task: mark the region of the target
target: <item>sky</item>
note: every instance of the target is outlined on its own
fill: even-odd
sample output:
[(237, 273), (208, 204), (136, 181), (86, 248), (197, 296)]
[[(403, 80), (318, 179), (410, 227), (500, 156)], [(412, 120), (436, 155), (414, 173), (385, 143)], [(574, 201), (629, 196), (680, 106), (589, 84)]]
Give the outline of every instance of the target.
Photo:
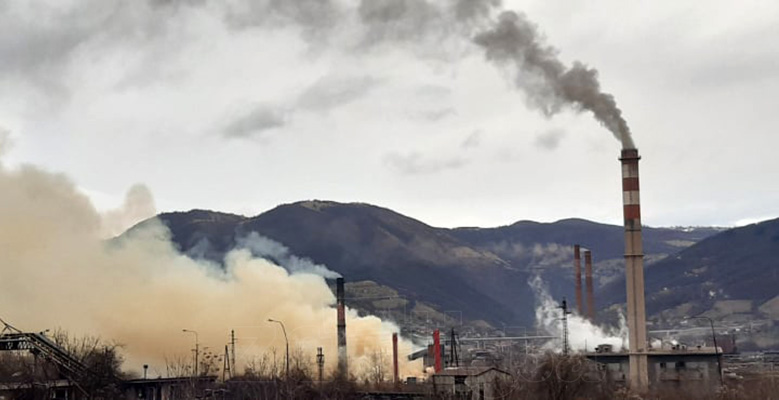
[(649, 226), (740, 225), (779, 216), (779, 160), (774, 154), (779, 123), (779, 3), (771, 1), (626, 1), (366, 0), (138, 0), (7, 0), (0, 2), (0, 142), (5, 142), (1, 162), (12, 169), (29, 163), (66, 176), (102, 210), (115, 209), (148, 187), (157, 211), (180, 211), (196, 208), (255, 215), (284, 203), (313, 199), (370, 203), (392, 209), (435, 226), (500, 226), (520, 220), (551, 221), (574, 217), (619, 224), (622, 218), (618, 139), (579, 104), (549, 94), (544, 75), (503, 53), (489, 52), (482, 39), (513, 14), (534, 34), (547, 59), (597, 74), (598, 89), (613, 96), (640, 152), (643, 222)]

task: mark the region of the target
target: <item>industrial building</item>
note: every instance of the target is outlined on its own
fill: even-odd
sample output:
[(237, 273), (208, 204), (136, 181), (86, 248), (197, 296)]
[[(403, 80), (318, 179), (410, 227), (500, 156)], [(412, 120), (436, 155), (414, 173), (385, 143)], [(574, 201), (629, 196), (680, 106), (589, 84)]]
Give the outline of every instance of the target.
[(457, 367), (443, 369), (432, 376), (433, 389), (435, 393), (449, 395), (454, 398), (463, 399), (472, 399), (485, 400), (498, 398), (494, 392), (494, 385), (497, 380), (503, 380), (511, 378), (510, 374), (495, 367)]

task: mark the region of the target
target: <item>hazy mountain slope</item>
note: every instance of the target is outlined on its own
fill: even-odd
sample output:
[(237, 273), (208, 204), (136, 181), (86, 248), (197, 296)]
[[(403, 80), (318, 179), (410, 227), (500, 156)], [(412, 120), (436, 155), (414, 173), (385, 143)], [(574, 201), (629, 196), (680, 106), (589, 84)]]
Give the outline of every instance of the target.
[[(397, 290), (405, 298), (422, 301), (438, 306), (439, 311), (461, 312), (465, 318), (487, 320), (494, 324), (507, 323), (528, 323), (531, 315), (513, 305), (532, 303), (533, 298), (526, 286), (528, 274), (508, 269), (507, 263), (491, 253), (473, 248), (448, 234), (445, 230), (437, 229), (387, 209), (361, 204), (341, 204), (332, 202), (311, 201), (283, 205), (253, 218), (227, 218), (220, 214), (213, 218), (218, 226), (205, 229), (196, 223), (183, 223), (181, 214), (163, 214), (158, 217), (170, 227), (173, 239), (185, 252), (193, 253), (193, 249), (212, 257), (234, 246), (236, 239), (254, 232), (284, 244), (295, 255), (308, 258), (346, 276), (349, 281), (370, 280)], [(196, 211), (193, 217), (199, 221), (206, 219)]]
[[(494, 228), (459, 228), (451, 230), (452, 235), (466, 242), (484, 249), (488, 249), (504, 259), (512, 262), (517, 266), (528, 266), (544, 252), (544, 248), (538, 248), (533, 245), (561, 244), (567, 246), (580, 243), (584, 248), (590, 249), (599, 260), (622, 258), (624, 253), (623, 227), (598, 223), (581, 219), (565, 219), (552, 223), (541, 223), (530, 221), (520, 221), (511, 225)], [(718, 231), (716, 228), (678, 229), (645, 227), (644, 232), (644, 248), (648, 254), (672, 254)]]
[[(751, 312), (757, 312), (757, 308), (779, 294), (779, 218), (751, 225), (728, 230), (708, 238), (674, 255), (647, 267), (645, 275), (646, 285), (647, 309), (649, 315), (687, 303), (693, 303), (690, 313), (705, 311), (720, 302), (719, 308), (729, 300), (746, 300), (751, 302)], [(624, 278), (604, 288), (603, 293), (610, 303), (623, 302), (625, 298)]]
[[(539, 274), (547, 281), (555, 297), (573, 296), (573, 281), (571, 244), (578, 243), (593, 250), (596, 264), (596, 278), (605, 281), (618, 278), (621, 273), (623, 234), (621, 227), (601, 224), (579, 219), (569, 219), (547, 224), (524, 221), (500, 228), (466, 228), (450, 229), (436, 228), (388, 209), (365, 204), (346, 204), (323, 201), (306, 201), (280, 206), (252, 218), (230, 214), (200, 210), (161, 214), (158, 218), (170, 228), (172, 239), (180, 250), (192, 256), (218, 261), (241, 240), (253, 232), (283, 244), (295, 255), (308, 258), (344, 275), (349, 282), (372, 281), (384, 288), (375, 290), (396, 291), (404, 299), (393, 312), (401, 314), (423, 310), (429, 305), (441, 312), (462, 316), (466, 319), (483, 319), (497, 326), (503, 324), (528, 325), (533, 323), (535, 299), (527, 283), (531, 276)], [(711, 229), (684, 230), (647, 228), (647, 254), (658, 257), (689, 245), (715, 230)], [(599, 292), (595, 303), (603, 305), (605, 297)], [(372, 304), (369, 309), (381, 309), (382, 304)]]

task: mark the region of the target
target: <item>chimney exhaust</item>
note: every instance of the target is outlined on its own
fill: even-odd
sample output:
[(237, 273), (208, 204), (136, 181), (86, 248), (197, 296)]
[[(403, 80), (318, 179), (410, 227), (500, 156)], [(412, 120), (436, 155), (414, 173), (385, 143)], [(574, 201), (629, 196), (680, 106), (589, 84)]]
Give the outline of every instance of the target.
[(337, 366), (339, 375), (344, 378), (348, 376), (347, 352), (346, 341), (345, 302), (344, 278), (336, 278), (336, 285), (337, 311), (337, 318), (338, 362)]
[(585, 264), (586, 295), (587, 311), (587, 316), (589, 320), (594, 322), (595, 318), (594, 288), (593, 280), (592, 257), (591, 251), (588, 250), (584, 252)]
[(625, 253), (627, 297), (627, 318), (629, 338), (629, 356), (630, 388), (639, 391), (645, 391), (648, 387), (647, 343), (644, 282), (642, 231), (640, 207), (639, 184), (639, 163), (640, 157), (637, 149), (623, 149), (621, 153), (624, 225), (625, 233)]
[(576, 301), (577, 311), (579, 315), (584, 315), (584, 310), (583, 306), (581, 266), (580, 248), (580, 244), (574, 244), (574, 261), (575, 279)]

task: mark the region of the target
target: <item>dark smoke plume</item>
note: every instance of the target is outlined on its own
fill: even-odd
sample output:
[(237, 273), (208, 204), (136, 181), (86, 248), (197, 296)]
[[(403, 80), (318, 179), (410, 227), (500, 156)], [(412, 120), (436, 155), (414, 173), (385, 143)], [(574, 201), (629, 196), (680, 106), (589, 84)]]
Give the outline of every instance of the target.
[(487, 59), (500, 63), (513, 63), (517, 68), (516, 85), (527, 92), (529, 104), (540, 109), (547, 115), (551, 116), (561, 111), (565, 105), (579, 111), (591, 111), (600, 123), (612, 132), (625, 148), (635, 148), (629, 129), (612, 95), (601, 91), (597, 70), (588, 67), (577, 61), (569, 68), (558, 59), (556, 49), (543, 43), (543, 38), (539, 35), (536, 25), (529, 21), (524, 14), (505, 10), (499, 15), (497, 23), (491, 28), (481, 32), (475, 36), (474, 42), (485, 49)]

